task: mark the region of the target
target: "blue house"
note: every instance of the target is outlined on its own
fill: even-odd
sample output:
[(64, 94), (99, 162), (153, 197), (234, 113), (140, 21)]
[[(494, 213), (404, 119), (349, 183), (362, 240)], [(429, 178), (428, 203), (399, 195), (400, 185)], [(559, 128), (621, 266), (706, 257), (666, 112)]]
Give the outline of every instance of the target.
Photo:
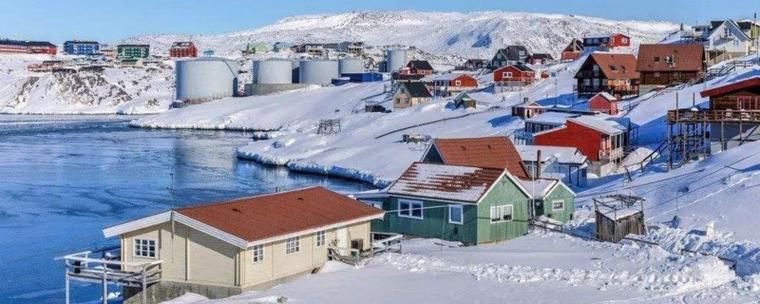
[(100, 53), (100, 46), (98, 42), (94, 41), (82, 41), (74, 40), (72, 41), (66, 41), (64, 44), (64, 53), (70, 55), (94, 55)]

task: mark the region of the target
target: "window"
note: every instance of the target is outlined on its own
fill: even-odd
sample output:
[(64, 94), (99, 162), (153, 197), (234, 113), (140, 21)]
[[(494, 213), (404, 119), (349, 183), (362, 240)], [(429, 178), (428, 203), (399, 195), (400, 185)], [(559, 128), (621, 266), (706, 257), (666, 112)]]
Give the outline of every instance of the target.
[(286, 239), (286, 254), (290, 254), (299, 252), (300, 250), (300, 237), (295, 237), (291, 238)]
[(461, 80), (456, 80), (455, 82), (455, 86), (461, 86)]
[(320, 231), (316, 233), (316, 247), (320, 247), (325, 245), (325, 231)]
[(659, 78), (660, 76), (660, 72), (654, 72), (654, 76), (655, 78)]
[(490, 214), (491, 222), (494, 223), (505, 221), (512, 221), (513, 217), (513, 205), (503, 205), (501, 206), (492, 206), (490, 210)]
[(560, 211), (564, 210), (564, 201), (562, 200), (556, 200), (552, 202), (552, 210), (555, 211)]
[(513, 76), (512, 72), (503, 72), (503, 78), (512, 78)]
[(449, 223), (456, 224), (463, 224), (463, 207), (460, 205), (449, 205)]
[(156, 258), (156, 240), (152, 239), (134, 239), (134, 256), (139, 257)]
[(423, 203), (419, 201), (408, 200), (398, 199), (398, 217), (404, 217), (418, 219), (423, 219)]
[(660, 61), (660, 57), (659, 56), (655, 56), (654, 58), (654, 62), (659, 62)]
[(263, 261), (264, 257), (263, 245), (255, 245), (254, 247), (253, 245), (252, 251), (253, 263), (257, 263)]

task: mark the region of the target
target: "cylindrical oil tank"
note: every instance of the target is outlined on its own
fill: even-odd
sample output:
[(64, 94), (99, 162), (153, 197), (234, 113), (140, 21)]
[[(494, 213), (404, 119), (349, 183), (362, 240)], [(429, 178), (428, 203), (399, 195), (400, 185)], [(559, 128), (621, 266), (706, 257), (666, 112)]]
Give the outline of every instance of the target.
[(346, 58), (339, 60), (339, 72), (341, 75), (345, 74), (364, 73), (364, 64), (363, 60), (356, 58)]
[(292, 84), (292, 63), (290, 60), (274, 59), (268, 59), (270, 60), (254, 61), (252, 71), (254, 83), (259, 84)]
[(299, 82), (303, 84), (310, 84), (327, 85), (331, 84), (332, 79), (340, 77), (339, 76), (338, 62), (333, 60), (308, 60), (300, 62), (299, 71)]
[(237, 89), (237, 77), (238, 65), (234, 61), (222, 58), (209, 57), (197, 58), (199, 59), (177, 61), (175, 71), (176, 75), (176, 99), (181, 100), (187, 103), (198, 103), (216, 99), (234, 96)]
[(386, 66), (387, 72), (393, 72), (397, 71), (405, 66), (408, 62), (408, 51), (405, 49), (392, 49), (386, 51)]

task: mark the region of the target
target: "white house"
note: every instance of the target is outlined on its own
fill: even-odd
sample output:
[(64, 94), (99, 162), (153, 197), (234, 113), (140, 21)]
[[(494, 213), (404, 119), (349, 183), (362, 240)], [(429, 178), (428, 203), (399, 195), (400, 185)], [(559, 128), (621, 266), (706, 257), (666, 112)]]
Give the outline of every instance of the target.
[(729, 59), (748, 55), (752, 40), (741, 28), (735, 21), (728, 19), (712, 29), (705, 38), (705, 47), (708, 55), (707, 58), (710, 63), (715, 63)]
[(517, 145), (515, 146), (519, 153), (523, 163), (529, 172), (536, 172), (536, 168), (538, 163), (538, 151), (541, 151), (540, 158), (541, 158), (540, 171), (537, 175), (543, 178), (550, 178), (562, 180), (566, 184), (575, 187), (583, 187), (587, 185), (587, 169), (590, 163), (586, 156), (578, 149), (574, 147), (568, 147), (537, 145)]

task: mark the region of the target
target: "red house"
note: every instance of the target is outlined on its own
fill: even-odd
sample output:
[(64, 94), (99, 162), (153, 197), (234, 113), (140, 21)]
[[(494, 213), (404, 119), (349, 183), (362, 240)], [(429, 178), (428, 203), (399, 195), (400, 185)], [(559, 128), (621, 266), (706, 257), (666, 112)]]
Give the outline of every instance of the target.
[(432, 75), (434, 71), (433, 67), (432, 67), (428, 61), (422, 60), (413, 60), (409, 61), (405, 67), (401, 69), (400, 74), (405, 75), (420, 75), (425, 76)]
[(573, 118), (567, 119), (565, 126), (544, 131), (533, 134), (533, 144), (538, 145), (574, 147), (580, 150), (592, 163), (592, 170), (601, 176), (611, 171), (624, 156), (624, 148), (631, 144), (630, 127), (611, 118), (604, 118), (592, 116), (580, 116)]
[(576, 60), (580, 57), (584, 50), (583, 42), (579, 39), (573, 38), (571, 42), (568, 45), (563, 51), (561, 55), (561, 61), (572, 61)]
[(170, 57), (174, 58), (189, 57), (197, 57), (198, 50), (193, 42), (186, 41), (184, 42), (174, 42), (170, 49)]
[(28, 43), (29, 53), (36, 54), (40, 54), (57, 55), (57, 46), (49, 42), (43, 41), (29, 41)]
[(535, 71), (530, 68), (526, 66), (521, 64), (515, 65), (509, 65), (495, 70), (493, 74), (493, 79), (495, 84), (501, 86), (522, 86), (531, 84), (535, 79)]
[(478, 87), (478, 80), (469, 74), (460, 73), (462, 74), (450, 74), (438, 75), (432, 78), (432, 88), (428, 88), (438, 96), (451, 96), (452, 94), (475, 89)]
[(617, 33), (610, 36), (610, 39), (607, 45), (609, 48), (622, 47), (629, 47), (630, 45), (630, 37), (620, 33)]
[(613, 116), (619, 114), (618, 99), (606, 92), (600, 92), (589, 99), (589, 110), (606, 114), (613, 115)]
[(49, 42), (41, 41), (29, 41), (7, 40), (0, 40), (0, 53), (14, 53), (37, 54), (42, 54), (57, 55), (57, 47), (53, 44)]

